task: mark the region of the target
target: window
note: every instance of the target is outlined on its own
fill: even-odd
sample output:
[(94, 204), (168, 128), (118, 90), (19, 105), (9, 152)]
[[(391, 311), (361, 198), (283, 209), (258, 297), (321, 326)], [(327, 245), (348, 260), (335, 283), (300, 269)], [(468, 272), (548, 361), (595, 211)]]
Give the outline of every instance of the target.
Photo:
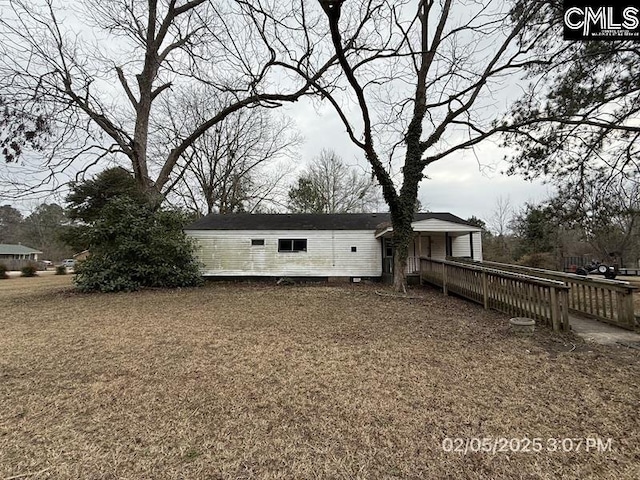
[(307, 251), (307, 239), (278, 239), (278, 252), (296, 252)]
[(265, 244), (265, 240), (263, 239), (252, 239), (251, 242), (251, 246), (264, 246)]
[(356, 246), (352, 246), (351, 248), (351, 252), (355, 252), (353, 253), (357, 252), (357, 248)]

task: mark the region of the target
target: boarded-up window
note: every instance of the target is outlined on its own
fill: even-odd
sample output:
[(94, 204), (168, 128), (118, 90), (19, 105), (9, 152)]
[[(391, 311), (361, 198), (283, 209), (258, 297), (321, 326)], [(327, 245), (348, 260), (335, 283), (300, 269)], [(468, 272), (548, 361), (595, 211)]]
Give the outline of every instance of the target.
[(278, 252), (296, 252), (307, 251), (307, 239), (278, 239)]
[(252, 239), (251, 241), (251, 245), (254, 246), (264, 246), (265, 244), (265, 240), (263, 239)]

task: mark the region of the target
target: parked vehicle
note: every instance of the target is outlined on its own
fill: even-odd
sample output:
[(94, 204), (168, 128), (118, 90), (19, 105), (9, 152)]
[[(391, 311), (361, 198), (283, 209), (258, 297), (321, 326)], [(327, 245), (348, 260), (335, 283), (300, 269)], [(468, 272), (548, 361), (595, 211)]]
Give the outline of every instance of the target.
[(61, 265), (67, 268), (75, 268), (76, 262), (76, 260), (72, 259), (64, 259)]
[(603, 264), (599, 262), (593, 261), (591, 263), (582, 267), (578, 267), (575, 273), (579, 275), (585, 275), (598, 273), (603, 275), (606, 279), (615, 279), (618, 273), (617, 267), (615, 266)]

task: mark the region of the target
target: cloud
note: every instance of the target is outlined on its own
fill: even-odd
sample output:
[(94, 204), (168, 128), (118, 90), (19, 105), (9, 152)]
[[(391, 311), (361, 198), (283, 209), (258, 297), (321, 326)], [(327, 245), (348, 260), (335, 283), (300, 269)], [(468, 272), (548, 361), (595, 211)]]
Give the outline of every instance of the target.
[(509, 198), (513, 207), (517, 209), (527, 202), (540, 202), (550, 197), (553, 193), (553, 188), (539, 180), (529, 181), (518, 175), (508, 176), (500, 173), (508, 168), (508, 163), (502, 159), (507, 151), (490, 142), (476, 149), (475, 156), (468, 152), (435, 163), (426, 169), (425, 174), (429, 177), (420, 184), (419, 199), (430, 211), (447, 211), (464, 218), (474, 215), (485, 220), (491, 216), (499, 197)]
[[(528, 181), (519, 176), (507, 176), (500, 173), (509, 167), (503, 159), (509, 151), (492, 142), (485, 142), (471, 151), (461, 152), (433, 164), (426, 169), (425, 173), (429, 178), (420, 183), (419, 198), (424, 207), (432, 211), (446, 211), (465, 218), (473, 215), (487, 219), (495, 208), (496, 200), (500, 197), (509, 197), (513, 206), (517, 208), (527, 202), (537, 202), (547, 199), (552, 193), (553, 189), (539, 181)], [(299, 167), (303, 168), (310, 159), (318, 155), (323, 148), (334, 149), (348, 164), (370, 170), (361, 150), (353, 145), (348, 136), (343, 125), (331, 107), (326, 104), (316, 105), (306, 98), (286, 108), (286, 114), (292, 116), (305, 139), (299, 154)]]

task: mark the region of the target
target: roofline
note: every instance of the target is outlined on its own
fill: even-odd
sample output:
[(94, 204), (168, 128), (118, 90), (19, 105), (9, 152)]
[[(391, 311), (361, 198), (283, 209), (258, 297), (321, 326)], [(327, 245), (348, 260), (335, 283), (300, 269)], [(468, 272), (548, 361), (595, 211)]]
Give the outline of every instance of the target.
[[(43, 252), (24, 245), (16, 244), (6, 244), (0, 243), (0, 247), (18, 247), (20, 248), (29, 250), (28, 254), (29, 253), (43, 253)], [(26, 252), (22, 252), (23, 254)]]
[(375, 238), (378, 238), (388, 233), (393, 231), (393, 227), (389, 226), (375, 233)]
[[(189, 232), (214, 230), (218, 231), (227, 230), (243, 231), (262, 230), (279, 230), (283, 231), (294, 230), (298, 231), (307, 230), (341, 230), (362, 231), (383, 229), (391, 223), (390, 212), (371, 212), (369, 213), (351, 213), (333, 214), (311, 213), (286, 213), (252, 214), (245, 213), (233, 214), (211, 214), (201, 218), (186, 226), (184, 230)], [(448, 212), (416, 212), (412, 220), (412, 224), (432, 219), (441, 220), (454, 225), (463, 226), (476, 232), (477, 227), (459, 217)]]

